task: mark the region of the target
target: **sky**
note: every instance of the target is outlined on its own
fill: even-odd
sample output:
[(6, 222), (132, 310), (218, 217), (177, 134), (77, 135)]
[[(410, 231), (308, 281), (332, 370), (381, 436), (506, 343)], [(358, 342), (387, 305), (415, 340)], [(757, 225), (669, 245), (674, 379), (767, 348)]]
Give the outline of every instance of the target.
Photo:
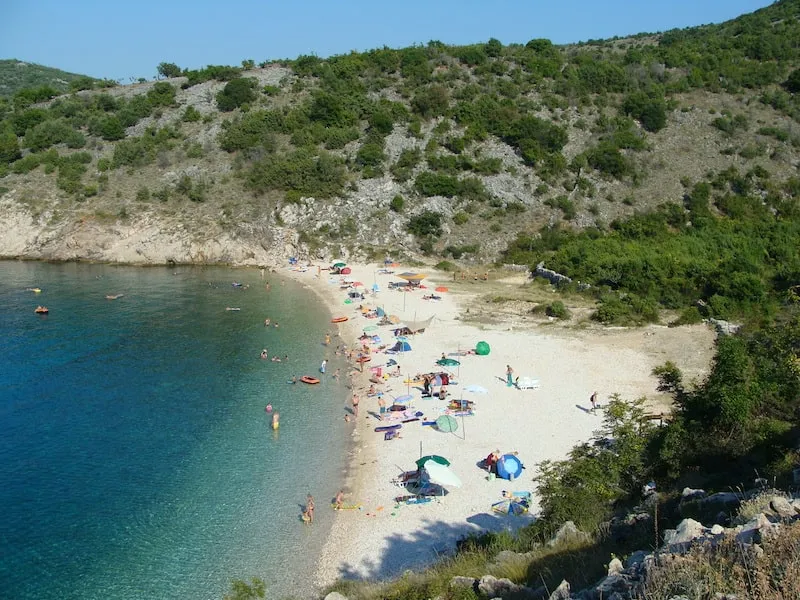
[(547, 38), (559, 44), (721, 22), (771, 4), (768, 0), (404, 0), (395, 3), (378, 0), (130, 0), (0, 0), (0, 58), (14, 58), (100, 78), (118, 79), (124, 84), (138, 77), (154, 78), (158, 63), (169, 62), (184, 68), (201, 68), (209, 64), (238, 65), (245, 59), (261, 61), (315, 54), (321, 57), (382, 47), (400, 48), (436, 39), (447, 44), (473, 44), (496, 38), (505, 44), (524, 43), (533, 38)]

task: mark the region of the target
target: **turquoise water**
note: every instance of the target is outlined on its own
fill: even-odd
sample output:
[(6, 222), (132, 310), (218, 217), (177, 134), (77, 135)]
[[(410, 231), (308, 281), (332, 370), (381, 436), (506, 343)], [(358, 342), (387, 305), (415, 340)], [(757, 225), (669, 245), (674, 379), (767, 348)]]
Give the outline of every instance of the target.
[[(318, 386), (286, 384), (293, 375), (315, 374), (327, 350), (320, 344), (331, 318), (316, 297), (296, 283), (266, 274), (272, 288), (268, 292), (258, 271), (215, 268), (138, 268), (97, 265), (0, 262), (0, 531), (2, 596), (20, 599), (65, 599), (222, 598), (232, 578), (262, 577), (271, 597), (309, 594), (311, 573), (334, 514), (325, 505), (337, 490), (343, 471), (347, 428), (342, 418), (346, 397), (344, 385), (328, 379)], [(299, 522), (300, 507), (310, 491), (317, 500), (316, 523), (309, 527)], [(264, 406), (271, 402), (281, 414), (281, 428), (274, 433)], [(280, 363), (258, 359), (263, 347), (290, 359)], [(49, 316), (34, 315), (36, 304), (49, 306)], [(279, 323), (279, 328), (263, 326), (266, 316)], [(124, 293), (112, 302), (104, 295)], [(251, 287), (233, 288), (233, 280)], [(25, 289), (42, 287), (40, 295)]]

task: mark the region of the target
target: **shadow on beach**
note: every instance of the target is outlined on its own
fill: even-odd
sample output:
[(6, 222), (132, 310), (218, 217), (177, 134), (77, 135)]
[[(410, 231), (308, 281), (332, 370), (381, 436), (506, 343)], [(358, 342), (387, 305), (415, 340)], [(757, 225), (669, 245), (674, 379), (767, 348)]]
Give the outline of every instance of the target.
[[(359, 565), (344, 563), (339, 570), (339, 578), (350, 580), (381, 580), (400, 575), (406, 570), (421, 567), (428, 567), (434, 560), (453, 554), (458, 541), (472, 534), (477, 534), (487, 531), (497, 532), (506, 530), (513, 531), (533, 522), (534, 517), (527, 514), (521, 517), (507, 516), (489, 512), (481, 512), (468, 517), (465, 523), (447, 523), (435, 520), (424, 520), (422, 527), (413, 532), (402, 532), (394, 533), (386, 539), (386, 547), (379, 559), (365, 561)], [(393, 510), (397, 513), (396, 519), (403, 519), (403, 508)], [(408, 507), (407, 510), (419, 510), (414, 507)], [(446, 498), (441, 501), (447, 502)]]

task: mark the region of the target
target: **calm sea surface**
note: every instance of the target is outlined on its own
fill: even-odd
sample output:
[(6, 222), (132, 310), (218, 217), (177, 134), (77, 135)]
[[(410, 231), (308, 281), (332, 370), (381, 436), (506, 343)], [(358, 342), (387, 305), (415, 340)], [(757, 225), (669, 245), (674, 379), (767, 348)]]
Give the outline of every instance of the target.
[[(333, 354), (321, 345), (330, 317), (317, 298), (297, 284), (267, 273), (269, 292), (258, 270), (177, 267), (139, 268), (100, 265), (0, 262), (0, 569), (1, 596), (19, 599), (221, 599), (233, 578), (262, 577), (271, 597), (308, 594), (315, 561), (334, 516), (327, 503), (339, 486), (345, 463), (347, 425), (342, 418), (346, 397), (345, 387), (328, 378), (317, 386), (287, 384), (293, 375), (316, 374), (322, 357)], [(305, 527), (299, 520), (300, 508), (309, 492), (317, 499), (316, 523)], [(270, 402), (280, 413), (281, 427), (274, 433), (264, 407)], [(259, 359), (261, 348), (289, 359), (279, 363)], [(51, 309), (47, 316), (33, 314), (39, 303)], [(263, 326), (266, 316), (279, 323), (279, 328)], [(125, 294), (117, 300), (106, 300), (106, 294)]]

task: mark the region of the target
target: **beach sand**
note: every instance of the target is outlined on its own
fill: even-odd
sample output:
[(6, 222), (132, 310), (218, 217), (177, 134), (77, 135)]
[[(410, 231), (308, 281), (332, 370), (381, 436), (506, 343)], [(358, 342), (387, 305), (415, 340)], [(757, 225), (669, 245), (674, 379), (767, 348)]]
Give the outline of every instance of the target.
[[(628, 400), (647, 395), (655, 412), (664, 409), (665, 399), (657, 390), (652, 368), (672, 359), (688, 377), (702, 377), (713, 353), (714, 333), (704, 326), (673, 328), (654, 326), (643, 328), (558, 328), (509, 318), (492, 320), (490, 325), (461, 320), (468, 309), (473, 318), (486, 288), (480, 280), (471, 285), (452, 284), (452, 274), (426, 270), (425, 289), (405, 292), (389, 289), (388, 283), (403, 281), (395, 276), (406, 269), (393, 267), (394, 275), (382, 273), (379, 265), (350, 265), (352, 272), (346, 279), (380, 287), (378, 294), (366, 293), (365, 298), (346, 305), (347, 291), (340, 289), (341, 276), (333, 276), (314, 265), (305, 270), (292, 270), (289, 275), (318, 291), (335, 316), (348, 316), (348, 322), (330, 325), (335, 342), (356, 349), (364, 328), (379, 321), (362, 317), (357, 306), (382, 307), (388, 314), (415, 321), (436, 317), (426, 332), (408, 337), (413, 351), (392, 355), (373, 350), (371, 361), (365, 367), (383, 366), (390, 358), (400, 363), (402, 375), (379, 386), (389, 407), (392, 398), (410, 393), (414, 396), (413, 409), (424, 413), (425, 422), (443, 414), (447, 402), (421, 398), (421, 385), (403, 383), (412, 375), (442, 370), (451, 371), (457, 384), (448, 386), (449, 397), (475, 401), (474, 416), (456, 417), (459, 429), (447, 434), (419, 421), (403, 424), (400, 438), (388, 441), (373, 429), (379, 425), (377, 398), (367, 398), (369, 370), (352, 372), (351, 383), (361, 399), (358, 419), (353, 418), (353, 438), (348, 479), (343, 485), (346, 505), (361, 504), (361, 509), (339, 511), (321, 557), (315, 584), (324, 587), (338, 578), (383, 579), (427, 564), (453, 548), (456, 541), (472, 531), (517, 529), (534, 519), (538, 509), (535, 492), (529, 514), (517, 517), (494, 514), (490, 505), (501, 500), (503, 491), (535, 491), (536, 465), (542, 461), (563, 459), (574, 445), (587, 440), (603, 424), (602, 410), (590, 412), (589, 396), (596, 390), (602, 406), (614, 392)], [(394, 499), (409, 492), (392, 482), (405, 471), (416, 470), (415, 460), (430, 453), (446, 457), (463, 484), (431, 502), (417, 505), (396, 504)], [(490, 477), (477, 464), (494, 450), (516, 453), (526, 468), (515, 482)], [(504, 381), (508, 364), (519, 377), (538, 380), (537, 389), (509, 388)], [(488, 356), (458, 354), (475, 347), (478, 341), (486, 341), (492, 349)], [(380, 335), (382, 344), (394, 344), (391, 327), (385, 326), (369, 333)], [(443, 353), (462, 364), (443, 369), (435, 364)], [(507, 287), (518, 289), (525, 279), (508, 272)], [(489, 392), (484, 394), (463, 391), (466, 386), (480, 385)], [(452, 291), (435, 293), (437, 285), (454, 286)], [(433, 292), (442, 300), (422, 299)], [(331, 499), (338, 490), (328, 490)]]

